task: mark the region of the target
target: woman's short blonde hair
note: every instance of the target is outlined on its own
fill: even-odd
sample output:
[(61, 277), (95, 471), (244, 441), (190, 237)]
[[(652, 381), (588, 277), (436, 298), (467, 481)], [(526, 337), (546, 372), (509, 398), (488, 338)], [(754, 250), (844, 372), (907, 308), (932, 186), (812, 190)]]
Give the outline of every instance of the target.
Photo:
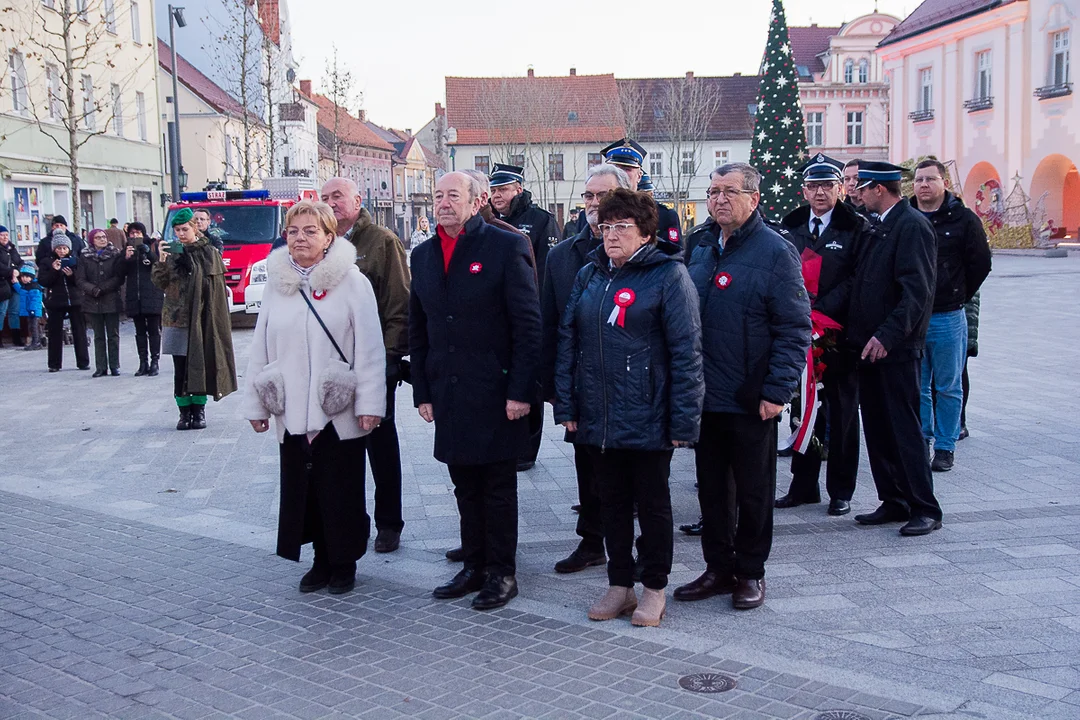
[(337, 220), (329, 204), (319, 201), (304, 200), (297, 203), (288, 210), (285, 219), (286, 228), (296, 216), (307, 214), (314, 216), (321, 229), (332, 236), (337, 236)]

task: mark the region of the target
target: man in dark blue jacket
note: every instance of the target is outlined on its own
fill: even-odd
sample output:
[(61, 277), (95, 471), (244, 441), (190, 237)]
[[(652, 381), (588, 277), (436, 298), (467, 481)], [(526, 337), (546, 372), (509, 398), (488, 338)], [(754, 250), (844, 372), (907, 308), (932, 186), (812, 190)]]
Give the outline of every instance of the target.
[(908, 521), (899, 531), (904, 535), (925, 535), (941, 527), (942, 512), (934, 493), (928, 453), (919, 419), (920, 369), (931, 312), (935, 278), (936, 239), (932, 224), (901, 196), (902, 168), (882, 162), (864, 162), (859, 169), (861, 197), (867, 209), (879, 218), (862, 244), (851, 292), (846, 337), (849, 346), (860, 354), (859, 393), (866, 447), (881, 505), (874, 512), (856, 516), (856, 521), (867, 526)]
[(536, 386), (540, 349), (541, 322), (535, 276), (525, 236), (494, 228), (477, 215), (481, 201), (479, 183), (462, 173), (448, 173), (437, 182), (435, 196), (436, 235), (413, 250), (409, 326), (414, 402), (425, 421), (435, 423), (434, 457), (448, 465), (458, 503), (465, 568), (448, 583), (435, 589), (433, 595), (439, 599), (456, 598), (480, 590), (472, 604), (475, 609), (490, 609), (503, 606), (517, 595), (515, 564), (518, 513), (516, 483), (517, 460), (529, 439), (527, 415)]
[(775, 418), (795, 394), (810, 342), (810, 305), (802, 280), (799, 258), (792, 244), (766, 226), (758, 213), (760, 174), (753, 166), (736, 162), (714, 170), (707, 193), (709, 210), (719, 234), (703, 233), (688, 267), (701, 300), (702, 342), (706, 391), (700, 437), (695, 449), (702, 522), (702, 551), (708, 568), (698, 579), (675, 590), (675, 600), (698, 600), (721, 594), (732, 594), (735, 609), (759, 608), (765, 597), (764, 566), (771, 548), (776, 476), (777, 428)]

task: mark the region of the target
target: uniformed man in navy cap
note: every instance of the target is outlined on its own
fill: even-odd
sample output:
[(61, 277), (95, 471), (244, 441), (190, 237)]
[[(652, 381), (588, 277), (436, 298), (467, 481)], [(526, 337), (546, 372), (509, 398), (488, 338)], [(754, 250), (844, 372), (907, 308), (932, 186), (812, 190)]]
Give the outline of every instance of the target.
[[(848, 205), (839, 201), (844, 164), (819, 152), (803, 166), (803, 195), (807, 203), (787, 215), (782, 221), (791, 241), (806, 261), (810, 251), (822, 259), (817, 293), (811, 295), (811, 307), (846, 327), (851, 287), (861, 239), (869, 229), (868, 222)], [(859, 437), (857, 353), (843, 345), (841, 339), (836, 346), (827, 350), (820, 360), (825, 364), (823, 400), (813, 430), (820, 443), (803, 454), (793, 453), (791, 464), (792, 479), (788, 492), (774, 502), (777, 509), (820, 502), (819, 476), (826, 442), (829, 458), (826, 474), (826, 488), (830, 498), (828, 514), (847, 515), (856, 483), (859, 461)]]
[[(535, 204), (529, 191), (524, 189), (524, 171), (522, 167), (505, 164), (495, 164), (490, 179), (491, 192), (490, 203), (498, 218), (516, 227), (530, 238), (535, 258), (535, 266), (538, 282), (543, 281), (548, 250), (562, 240), (555, 216)], [(519, 461), (518, 471), (526, 471), (534, 466), (542, 439), (544, 409), (538, 385), (529, 416), (530, 440), (526, 453)]]
[(920, 422), (921, 360), (931, 313), (936, 279), (937, 238), (931, 223), (901, 195), (902, 168), (885, 162), (860, 162), (858, 187), (867, 210), (878, 215), (862, 244), (852, 284), (845, 338), (847, 345), (859, 355), (858, 379), (861, 411), (868, 456), (881, 505), (874, 512), (856, 516), (856, 521), (867, 526), (906, 521), (900, 531), (901, 535), (925, 535), (941, 527), (942, 512), (934, 493), (929, 457)]
[[(644, 175), (643, 162), (647, 152), (640, 144), (629, 138), (624, 138), (602, 149), (606, 162), (619, 166), (630, 178), (633, 187), (637, 187)], [(659, 220), (657, 236), (661, 246), (670, 246), (682, 247), (681, 223), (677, 212), (657, 201), (658, 216)]]
[(648, 173), (643, 173), (637, 187), (637, 191), (645, 193), (652, 196), (654, 192), (654, 185)]

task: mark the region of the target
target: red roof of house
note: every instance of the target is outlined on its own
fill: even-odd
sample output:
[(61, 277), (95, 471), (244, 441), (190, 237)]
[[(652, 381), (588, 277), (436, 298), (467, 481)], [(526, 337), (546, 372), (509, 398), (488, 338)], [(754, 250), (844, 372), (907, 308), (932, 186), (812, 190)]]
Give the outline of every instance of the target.
[(825, 71), (825, 66), (820, 57), (829, 50), (830, 38), (839, 34), (841, 27), (820, 27), (816, 25), (809, 26), (795, 26), (789, 27), (789, 39), (795, 64), (806, 68), (812, 73), (817, 74)]
[[(245, 113), (243, 106), (224, 90), (178, 54), (177, 63), (179, 70), (177, 80), (216, 111), (234, 117), (242, 117)], [(172, 72), (172, 51), (170, 46), (162, 41), (158, 40), (157, 47), (159, 64), (170, 76)], [(255, 122), (264, 122), (255, 113), (247, 113)]]
[[(349, 114), (347, 110), (339, 107), (338, 122), (338, 131), (339, 141), (358, 146), (382, 150), (393, 153), (396, 149), (374, 132), (363, 122)], [(313, 93), (310, 97), (319, 107), (317, 115), (317, 123), (331, 133), (334, 133), (334, 112), (335, 104), (327, 98), (317, 93)]]
[(457, 131), (456, 145), (480, 145), (492, 143), (557, 142), (610, 142), (625, 135), (616, 82), (613, 75), (537, 77), (486, 78), (450, 77), (445, 78), (447, 125)]
[(1016, 1), (1014, 0), (925, 0), (916, 9), (901, 22), (879, 43), (879, 47), (914, 36), (926, 31)]
[[(753, 136), (754, 117), (748, 108), (757, 104), (760, 81), (760, 76), (740, 76), (694, 77), (692, 82), (703, 84), (705, 94), (719, 97), (719, 112), (712, 114), (706, 134), (706, 139), (719, 140), (749, 139)], [(624, 96), (628, 98), (641, 98), (645, 106), (636, 120), (636, 141), (661, 141), (667, 138), (662, 117), (670, 82), (686, 82), (685, 78), (650, 78), (646, 79), (621, 79), (617, 81), (620, 86), (637, 85), (634, 89), (624, 88)]]

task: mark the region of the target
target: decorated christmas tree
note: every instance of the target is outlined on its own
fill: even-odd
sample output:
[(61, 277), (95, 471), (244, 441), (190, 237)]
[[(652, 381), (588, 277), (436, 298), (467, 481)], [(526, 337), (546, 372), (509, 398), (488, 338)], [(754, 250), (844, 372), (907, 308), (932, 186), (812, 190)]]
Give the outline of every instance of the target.
[(762, 173), (760, 207), (767, 218), (778, 220), (801, 204), (801, 177), (798, 171), (806, 160), (804, 122), (799, 95), (798, 75), (792, 53), (782, 0), (773, 0), (768, 40), (760, 72), (761, 78), (750, 163)]

